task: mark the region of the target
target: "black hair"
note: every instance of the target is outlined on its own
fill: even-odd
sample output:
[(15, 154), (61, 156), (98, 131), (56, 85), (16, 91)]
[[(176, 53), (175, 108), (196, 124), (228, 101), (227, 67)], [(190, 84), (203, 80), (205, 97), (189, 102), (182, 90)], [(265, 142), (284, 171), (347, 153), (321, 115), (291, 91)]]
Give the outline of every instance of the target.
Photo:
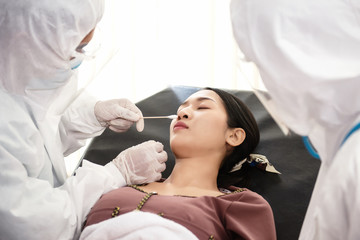
[(246, 135), (245, 140), (239, 145), (233, 148), (233, 151), (227, 156), (223, 160), (222, 164), (219, 170), (217, 181), (219, 187), (227, 187), (231, 185), (237, 185), (244, 181), (246, 177), (247, 168), (249, 168), (245, 162), (240, 170), (234, 172), (230, 172), (237, 163), (246, 158), (251, 154), (259, 143), (260, 135), (257, 123), (253, 115), (247, 106), (237, 97), (223, 90), (214, 88), (204, 88), (204, 90), (209, 90), (213, 91), (222, 99), (227, 115), (227, 124), (229, 128), (241, 128), (245, 131)]

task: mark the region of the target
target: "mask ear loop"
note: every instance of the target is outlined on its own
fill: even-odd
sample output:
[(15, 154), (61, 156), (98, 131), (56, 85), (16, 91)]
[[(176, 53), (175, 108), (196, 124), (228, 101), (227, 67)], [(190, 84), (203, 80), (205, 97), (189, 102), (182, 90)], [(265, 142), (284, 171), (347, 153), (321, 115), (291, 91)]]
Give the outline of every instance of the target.
[(303, 136), (302, 139), (304, 144), (306, 148), (310, 154), (311, 155), (315, 158), (318, 159), (320, 159), (320, 156), (319, 155), (313, 147), (308, 137), (307, 136)]

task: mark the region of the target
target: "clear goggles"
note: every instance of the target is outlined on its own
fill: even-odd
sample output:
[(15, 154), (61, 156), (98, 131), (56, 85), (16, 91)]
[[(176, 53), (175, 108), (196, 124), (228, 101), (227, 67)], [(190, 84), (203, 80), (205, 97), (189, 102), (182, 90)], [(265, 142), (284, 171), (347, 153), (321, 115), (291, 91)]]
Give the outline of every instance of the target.
[(70, 63), (72, 69), (76, 69), (78, 73), (78, 95), (85, 90), (89, 84), (91, 84), (96, 77), (108, 61), (108, 56), (104, 56), (103, 52), (103, 45), (105, 37), (101, 29), (98, 25), (94, 31), (93, 35), (90, 41), (81, 43), (75, 50), (73, 55), (74, 59), (73, 63)]
[(239, 81), (246, 81), (250, 86), (253, 91), (262, 104), (269, 113), (285, 135), (289, 135), (290, 131), (289, 129), (281, 119), (278, 114), (274, 101), (264, 84), (259, 71), (256, 65), (252, 62), (246, 59), (243, 53), (239, 49), (239, 55), (237, 64), (237, 68), (239, 79)]
[(93, 31), (92, 36), (89, 41), (83, 42), (78, 45), (75, 50), (75, 55), (78, 56), (83, 56), (81, 57), (85, 60), (89, 60), (94, 59), (101, 48), (102, 44), (102, 38), (101, 29), (100, 27), (96, 27), (94, 30), (94, 33)]

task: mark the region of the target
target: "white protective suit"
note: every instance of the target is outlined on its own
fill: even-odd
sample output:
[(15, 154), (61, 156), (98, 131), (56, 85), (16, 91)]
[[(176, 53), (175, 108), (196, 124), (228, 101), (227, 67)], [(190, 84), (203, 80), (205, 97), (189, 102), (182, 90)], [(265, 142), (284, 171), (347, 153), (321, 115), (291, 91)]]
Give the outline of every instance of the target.
[(72, 102), (77, 90), (76, 81), (69, 59), (81, 41), (96, 25), (102, 17), (104, 0), (75, 1), (71, 0), (38, 0), (34, 1), (16, 0), (0, 0), (0, 7), (0, 132), (0, 240), (21, 239), (73, 239), (78, 237), (85, 217), (93, 205), (103, 193), (124, 185), (125, 181), (118, 169), (112, 162), (103, 167), (87, 162), (77, 171), (76, 176), (67, 178), (63, 156), (71, 153), (84, 145), (85, 139), (101, 134), (104, 129), (97, 120), (94, 114), (95, 101), (88, 98), (79, 98), (68, 108), (68, 104)]
[(119, 240), (117, 239), (126, 240), (160, 240), (164, 239), (179, 240), (198, 240), (198, 238), (189, 230), (183, 226), (171, 220), (165, 218), (153, 213), (145, 212), (134, 210), (134, 211), (91, 225), (85, 228), (80, 237), (80, 240)]
[(342, 144), (345, 137), (350, 130), (359, 124), (360, 118), (360, 1), (328, 0), (305, 0), (299, 1), (277, 0), (273, 1), (259, 0), (232, 0), (230, 9), (234, 35), (240, 49), (249, 61), (254, 62), (258, 68), (263, 81), (276, 107), (275, 115), (279, 118), (292, 130), (301, 136), (308, 136), (320, 156), (322, 163), (299, 239), (327, 239), (360, 239), (360, 130), (354, 131), (346, 141)]

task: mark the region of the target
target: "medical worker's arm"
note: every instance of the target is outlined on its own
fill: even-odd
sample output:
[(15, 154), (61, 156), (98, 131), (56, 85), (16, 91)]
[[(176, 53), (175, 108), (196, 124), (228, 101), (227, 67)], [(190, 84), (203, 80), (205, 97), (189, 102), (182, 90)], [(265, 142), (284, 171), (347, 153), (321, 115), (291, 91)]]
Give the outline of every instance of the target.
[[(83, 167), (79, 168), (76, 175), (68, 179), (63, 186), (57, 188), (53, 188), (48, 181), (27, 176), (27, 170), (15, 156), (11, 156), (8, 152), (7, 167), (2, 164), (2, 170), (0, 174), (0, 179), (3, 184), (0, 187), (1, 196), (7, 196), (0, 202), (0, 239), (71, 239), (75, 236), (79, 236), (81, 228), (86, 216), (95, 202), (99, 199), (102, 194), (125, 184), (124, 180), (120, 174), (116, 174), (117, 170), (112, 164), (104, 167), (86, 162), (83, 163)], [(30, 158), (36, 158), (36, 156), (27, 156)]]
[[(83, 145), (86, 138), (96, 136), (102, 133), (105, 128), (100, 126), (100, 123), (105, 123), (113, 130), (119, 132), (127, 130), (134, 122), (123, 119), (131, 119), (136, 122), (138, 131), (142, 131), (144, 127), (141, 111), (132, 103), (128, 100), (124, 99), (118, 99), (95, 103), (95, 100), (83, 94), (71, 107), (64, 115), (60, 127), (60, 134), (62, 141), (65, 155), (74, 151)], [(165, 170), (165, 162), (167, 159), (167, 154), (163, 149), (163, 144), (153, 141), (148, 141), (123, 151), (115, 158), (113, 162), (118, 168), (125, 179), (127, 184), (137, 184), (156, 181), (161, 178), (161, 172)]]
[(62, 144), (64, 156), (66, 156), (74, 152), (86, 144), (86, 140), (90, 138), (98, 136), (104, 132), (105, 127), (101, 126), (96, 117), (94, 113), (94, 107), (97, 101), (91, 96), (85, 93), (83, 93), (78, 97), (64, 113), (59, 124), (59, 132)]
[(83, 92), (65, 112), (62, 117), (60, 125), (60, 134), (63, 144), (63, 149), (65, 156), (73, 152), (84, 145), (86, 139), (100, 135), (104, 130), (107, 127), (116, 132), (122, 132), (126, 131), (135, 123), (138, 131), (141, 132), (144, 128), (144, 122), (141, 111), (137, 108), (135, 104), (126, 99), (116, 99), (105, 101), (98, 101), (89, 95)]
[[(0, 107), (0, 112), (8, 112), (0, 117), (0, 194), (1, 198), (0, 205), (0, 239), (72, 239), (74, 235), (79, 233), (84, 219), (91, 207), (98, 199), (104, 193), (124, 185), (125, 181), (113, 163), (109, 164), (104, 167), (84, 161), (82, 168), (78, 169), (76, 176), (67, 179), (65, 183), (58, 187), (52, 161), (65, 170), (63, 159), (49, 159), (49, 153), (44, 144), (43, 137), (27, 112), (26, 108), (20, 109), (17, 104), (5, 95), (1, 95), (3, 102)], [(53, 142), (58, 142), (56, 137)]]

